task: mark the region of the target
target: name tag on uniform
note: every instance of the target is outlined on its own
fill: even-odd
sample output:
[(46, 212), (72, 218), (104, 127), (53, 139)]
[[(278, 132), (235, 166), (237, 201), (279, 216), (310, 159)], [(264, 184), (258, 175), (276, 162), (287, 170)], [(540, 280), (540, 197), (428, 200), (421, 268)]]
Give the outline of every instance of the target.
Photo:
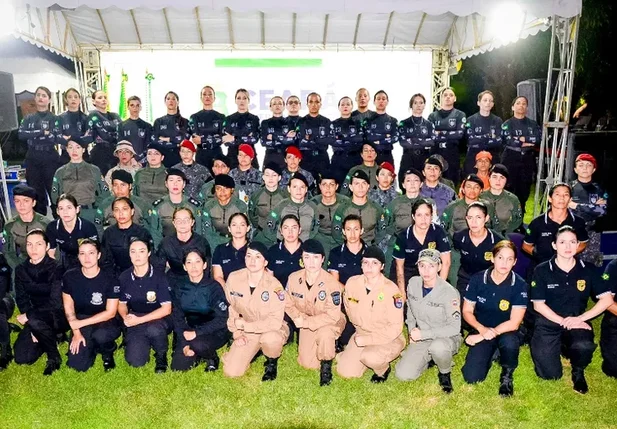
[(302, 299), (303, 299), (303, 294), (298, 293), (296, 292), (292, 292), (292, 296), (295, 297)]
[(235, 291), (230, 291), (230, 295), (232, 296), (243, 297), (243, 294), (240, 293)]

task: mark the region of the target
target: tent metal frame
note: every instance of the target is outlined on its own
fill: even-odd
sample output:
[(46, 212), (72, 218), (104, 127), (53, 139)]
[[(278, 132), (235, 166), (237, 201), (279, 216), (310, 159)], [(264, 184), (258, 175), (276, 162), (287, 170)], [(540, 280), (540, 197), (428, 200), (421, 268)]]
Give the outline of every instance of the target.
[(573, 143), (569, 137), (569, 120), (571, 112), (576, 62), (576, 56), (580, 23), (580, 14), (570, 18), (552, 16), (552, 37), (548, 67), (546, 92), (543, 121), (543, 130), (539, 158), (534, 203), (534, 217), (546, 210), (548, 203), (548, 194), (552, 186), (557, 183), (561, 183), (566, 177), (566, 160), (569, 152), (573, 151)]

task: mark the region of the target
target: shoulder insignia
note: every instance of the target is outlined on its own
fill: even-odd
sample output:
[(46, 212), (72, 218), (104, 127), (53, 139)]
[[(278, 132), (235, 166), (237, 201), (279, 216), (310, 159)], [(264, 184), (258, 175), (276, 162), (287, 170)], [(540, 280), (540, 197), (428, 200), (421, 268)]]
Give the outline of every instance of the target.
[(608, 280), (610, 276), (609, 275), (608, 273), (604, 273), (602, 276), (603, 281), (604, 280)]
[(191, 203), (196, 206), (200, 206), (201, 204), (201, 202), (191, 197), (190, 198), (189, 196), (188, 201)]
[(537, 283), (534, 281), (531, 282), (531, 287), (536, 287)]
[(153, 206), (156, 206), (162, 203), (163, 199), (164, 198), (161, 198), (153, 202)]

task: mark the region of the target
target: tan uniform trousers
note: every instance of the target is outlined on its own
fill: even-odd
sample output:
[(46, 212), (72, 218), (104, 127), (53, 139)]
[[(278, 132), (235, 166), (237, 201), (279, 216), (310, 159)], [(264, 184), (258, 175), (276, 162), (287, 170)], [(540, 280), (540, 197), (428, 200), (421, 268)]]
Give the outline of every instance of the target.
[(298, 363), (303, 367), (309, 369), (318, 369), (320, 366), (320, 361), (326, 361), (333, 360), (336, 354), (335, 349), (335, 342), (341, 334), (345, 326), (346, 320), (343, 316), (335, 325), (327, 325), (313, 331), (307, 328), (301, 328), (299, 334), (298, 359)]
[(363, 347), (356, 346), (355, 339), (356, 333), (351, 338), (345, 350), (337, 356), (337, 365), (336, 370), (339, 375), (344, 378), (358, 378), (363, 375), (367, 368), (372, 369), (378, 376), (382, 376), (387, 370), (390, 363), (397, 358), (405, 347), (405, 340), (402, 334), (389, 344), (381, 345), (371, 345)]
[(281, 329), (260, 334), (248, 333), (243, 334), (248, 341), (245, 345), (239, 345), (237, 340), (234, 340), (228, 352), (224, 354), (222, 358), (224, 375), (228, 377), (241, 377), (246, 373), (254, 356), (261, 350), (266, 357), (271, 358), (277, 358), (281, 355), (283, 347), (286, 342), (289, 335), (289, 329), (286, 323), (282, 325)]

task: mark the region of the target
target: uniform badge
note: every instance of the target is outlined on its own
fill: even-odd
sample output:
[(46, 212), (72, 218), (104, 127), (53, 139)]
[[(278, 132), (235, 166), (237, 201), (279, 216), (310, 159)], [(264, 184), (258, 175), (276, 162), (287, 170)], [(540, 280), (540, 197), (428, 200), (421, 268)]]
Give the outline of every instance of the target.
[(304, 263), (302, 258), (299, 259), (299, 264), (300, 268), (304, 269), (305, 268)]
[(114, 286), (114, 293), (120, 293), (120, 286)]
[(337, 306), (341, 304), (341, 293), (337, 291), (336, 291), (331, 294), (332, 300), (334, 305), (338, 305)]
[(485, 252), (484, 257), (485, 260), (487, 261), (491, 261), (492, 259), (492, 252)]
[(586, 285), (586, 281), (584, 280), (578, 280), (577, 283), (577, 289), (582, 292), (583, 291), (585, 290)]
[(604, 280), (608, 280), (609, 279), (609, 275), (608, 273), (604, 273), (602, 276), (603, 281)]
[(145, 136), (145, 130), (141, 129), (139, 129), (138, 131), (138, 135), (141, 139), (142, 138)]
[(459, 320), (460, 318), (460, 312), (458, 311), (456, 311), (452, 313), (452, 317), (456, 320)]
[(505, 300), (501, 300), (499, 304), (499, 309), (503, 311), (507, 311), (508, 310), (510, 305), (509, 301)]
[(221, 301), (218, 306), (221, 311), (226, 311), (228, 307), (226, 303), (222, 301)]
[(383, 301), (384, 299), (384, 293), (382, 292), (380, 292), (377, 298), (378, 298), (379, 301)]
[(326, 292), (325, 290), (321, 290), (318, 294), (318, 297), (320, 301), (324, 301), (326, 297)]
[(284, 301), (285, 299), (285, 294), (283, 290), (284, 289), (280, 289), (274, 292), (276, 293), (280, 301)]
[(94, 305), (99, 305), (103, 304), (102, 293), (96, 292), (95, 291), (92, 295), (92, 297), (90, 303)]
[(531, 282), (531, 287), (534, 288), (532, 287), (536, 287), (537, 283), (534, 281)]
[(403, 300), (401, 295), (400, 294), (396, 294), (393, 296), (394, 304), (395, 308), (400, 309), (403, 307)]
[(450, 117), (449, 122), (450, 127), (452, 127), (456, 126), (456, 120), (455, 118), (451, 118)]
[(264, 291), (261, 295), (261, 297), (262, 301), (267, 302), (269, 299), (269, 293), (268, 291)]
[(436, 249), (436, 242), (429, 242), (428, 245), (428, 249)]
[(149, 303), (152, 303), (156, 301), (156, 292), (152, 291), (148, 291), (146, 295), (146, 298)]
[(300, 285), (301, 283), (302, 285), (303, 281), (302, 276), (301, 278), (300, 276), (298, 280)]

